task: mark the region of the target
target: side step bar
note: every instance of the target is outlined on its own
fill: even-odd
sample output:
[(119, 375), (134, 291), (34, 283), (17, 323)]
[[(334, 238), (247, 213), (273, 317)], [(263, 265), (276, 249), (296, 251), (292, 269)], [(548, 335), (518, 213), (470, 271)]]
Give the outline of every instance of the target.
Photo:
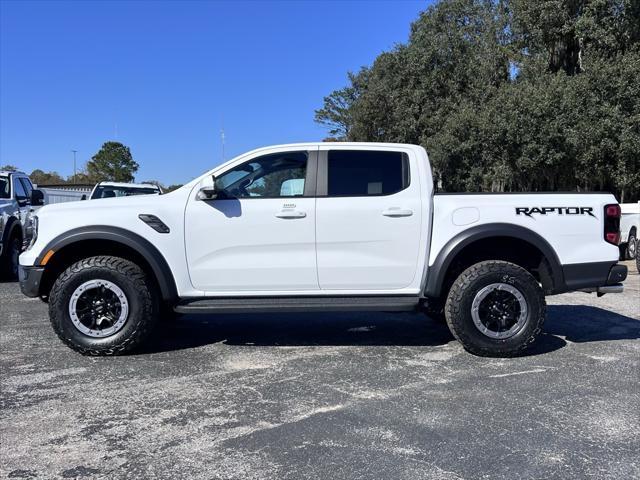
[(388, 296), (330, 297), (322, 296), (310, 297), (283, 297), (279, 298), (269, 297), (226, 297), (189, 300), (183, 300), (173, 308), (177, 313), (250, 313), (273, 312), (300, 312), (323, 311), (411, 311), (417, 308), (421, 299), (417, 296)]

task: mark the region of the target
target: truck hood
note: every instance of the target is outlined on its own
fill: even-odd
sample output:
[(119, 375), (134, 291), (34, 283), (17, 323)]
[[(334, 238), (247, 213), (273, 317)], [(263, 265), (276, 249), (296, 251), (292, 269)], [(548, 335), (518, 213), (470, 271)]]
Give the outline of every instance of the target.
[(122, 209), (152, 207), (156, 206), (164, 201), (168, 195), (143, 195), (124, 197), (99, 199), (69, 202), (47, 205), (41, 208), (38, 212), (38, 216), (50, 214), (62, 214), (67, 213), (72, 214), (75, 212), (86, 214), (95, 211), (97, 215), (107, 210), (111, 210), (115, 208)]

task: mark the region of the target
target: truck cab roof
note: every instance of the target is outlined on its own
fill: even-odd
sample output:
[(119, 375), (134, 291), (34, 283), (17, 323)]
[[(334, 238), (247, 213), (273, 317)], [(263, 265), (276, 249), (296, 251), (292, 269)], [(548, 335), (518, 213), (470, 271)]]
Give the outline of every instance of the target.
[(97, 184), (97, 185), (113, 187), (139, 188), (150, 188), (159, 189), (158, 185), (153, 184), (139, 183), (114, 182), (104, 181)]
[(10, 175), (14, 175), (27, 176), (26, 173), (19, 171), (6, 171), (0, 170), (0, 176), (7, 177)]

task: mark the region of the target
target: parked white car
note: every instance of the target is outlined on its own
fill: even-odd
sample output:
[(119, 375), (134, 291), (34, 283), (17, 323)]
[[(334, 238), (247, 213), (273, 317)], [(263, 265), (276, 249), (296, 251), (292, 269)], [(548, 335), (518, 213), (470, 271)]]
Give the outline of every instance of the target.
[(18, 274), (18, 256), (28, 244), (32, 241), (34, 233), (33, 218), (32, 213), (39, 207), (44, 204), (44, 196), (42, 192), (34, 188), (28, 176), (22, 172), (0, 171), (0, 276), (8, 276), (15, 279)]
[(118, 197), (125, 197), (137, 195), (148, 195), (152, 194), (159, 195), (163, 193), (162, 189), (158, 186), (153, 184), (141, 184), (114, 182), (105, 182), (107, 181), (96, 184), (89, 197), (91, 199), (113, 198)]
[(38, 240), (19, 258), (22, 293), (48, 299), (51, 324), (63, 342), (83, 354), (102, 355), (129, 352), (147, 338), (163, 309), (187, 313), (333, 310), (427, 311), (445, 318), (451, 331), (467, 350), (477, 355), (512, 356), (524, 350), (540, 333), (545, 317), (545, 296), (579, 289), (600, 294), (621, 292), (628, 268), (618, 264), (620, 233), (620, 208), (612, 194), (435, 194), (428, 156), (421, 146), (402, 144), (349, 143), (309, 143), (262, 148), (239, 156), (166, 195), (61, 204), (44, 207), (39, 214)]
[(632, 203), (621, 204), (621, 210), (622, 214), (621, 219), (621, 243), (622, 251), (626, 258), (627, 259), (635, 259), (637, 254), (638, 238), (638, 232), (640, 232), (640, 202)]

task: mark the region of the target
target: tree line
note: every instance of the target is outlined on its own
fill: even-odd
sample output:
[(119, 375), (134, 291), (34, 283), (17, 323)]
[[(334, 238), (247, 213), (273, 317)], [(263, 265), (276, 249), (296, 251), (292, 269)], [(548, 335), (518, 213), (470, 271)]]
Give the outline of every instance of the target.
[[(139, 164), (134, 160), (129, 147), (119, 142), (107, 141), (102, 146), (98, 152), (76, 174), (65, 177), (54, 171), (46, 172), (40, 169), (33, 170), (29, 175), (32, 182), (38, 185), (93, 184), (103, 181), (123, 182), (127, 183), (134, 182), (135, 174), (139, 168)], [(166, 186), (155, 180), (141, 182), (158, 185), (166, 192), (174, 190), (182, 186), (178, 184)], [(18, 170), (14, 165), (0, 166), (0, 170)]]
[(560, 191), (606, 190), (614, 192), (621, 202), (638, 201), (640, 186), (640, 0), (442, 0), (423, 11), (411, 26), (409, 41), (379, 55), (371, 65), (349, 73), (347, 86), (329, 94), (315, 114), (316, 121), (328, 127), (331, 140), (397, 142), (420, 144), (428, 150), (439, 189), (446, 191)]

